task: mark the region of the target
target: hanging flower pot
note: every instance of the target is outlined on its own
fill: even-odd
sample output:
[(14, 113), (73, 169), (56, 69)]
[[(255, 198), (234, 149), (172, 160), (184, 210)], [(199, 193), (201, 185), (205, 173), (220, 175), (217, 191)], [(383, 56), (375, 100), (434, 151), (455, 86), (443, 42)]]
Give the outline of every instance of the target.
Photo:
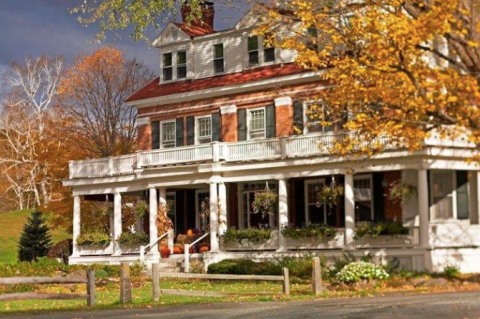
[(276, 209), (277, 203), (278, 195), (270, 190), (267, 183), (265, 191), (261, 192), (256, 192), (255, 195), (254, 200), (252, 204), (253, 212), (255, 214), (261, 213), (263, 218), (270, 214), (274, 214)]

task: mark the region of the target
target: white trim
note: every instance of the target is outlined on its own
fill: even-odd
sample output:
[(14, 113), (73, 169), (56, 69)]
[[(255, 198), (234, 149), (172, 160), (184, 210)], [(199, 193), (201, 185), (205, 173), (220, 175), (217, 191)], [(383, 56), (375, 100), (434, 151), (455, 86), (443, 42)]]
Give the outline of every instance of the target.
[(224, 106), (220, 107), (220, 111), (222, 115), (227, 114), (233, 114), (237, 113), (237, 106), (235, 105), (231, 105), (227, 106)]
[[(226, 72), (226, 54), (225, 45), (223, 41), (213, 41), (215, 42), (211, 43), (212, 47), (212, 63), (213, 73), (212, 71), (213, 76), (224, 75)], [(223, 60), (223, 72), (218, 72), (218, 74), (215, 70), (215, 61), (220, 60), (220, 59)], [(216, 58), (215, 55), (215, 46), (221, 44), (222, 46), (223, 56), (220, 58)]]
[[(326, 182), (325, 178), (319, 178), (321, 179), (305, 180), (304, 183), (304, 197), (305, 207), (304, 205), (305, 211), (305, 222), (306, 224), (310, 222), (309, 210), (308, 195), (308, 186), (316, 183), (323, 184), (323, 186), (326, 186)], [(326, 206), (325, 203), (322, 203), (323, 207), (323, 223), (326, 224), (327, 222), (326, 210)]]
[(175, 134), (174, 141), (174, 147), (176, 147), (176, 119), (172, 120), (168, 120), (162, 121), (159, 123), (160, 128), (159, 130), (160, 138), (159, 136), (160, 144), (160, 149), (165, 149), (163, 146), (163, 124), (173, 123), (175, 124), (174, 133)]
[(364, 175), (356, 175), (354, 176), (354, 180), (353, 189), (355, 194), (355, 181), (358, 180), (364, 180), (368, 179), (370, 182), (370, 187), (371, 197), (370, 201), (371, 205), (371, 220), (373, 221), (375, 217), (374, 200), (375, 193), (374, 195), (373, 175), (371, 174), (366, 174)]
[[(177, 234), (177, 205), (176, 207), (177, 201), (177, 197), (176, 192), (167, 192), (166, 195), (165, 200), (168, 206), (168, 196), (173, 196), (174, 198), (174, 205), (175, 213), (169, 215), (174, 215), (175, 217), (175, 222), (173, 226), (175, 234), (176, 232)], [(167, 212), (167, 216), (168, 218), (168, 214)]]
[(284, 97), (280, 97), (275, 99), (274, 102), (276, 107), (287, 106), (291, 106), (292, 104), (292, 98), (288, 96)]
[[(469, 218), (464, 220), (459, 220), (458, 218), (457, 203), (458, 199), (457, 194), (457, 170), (435, 169), (429, 171), (429, 199), (431, 204), (429, 212), (430, 212), (430, 220), (433, 224), (437, 223), (454, 222), (452, 223), (470, 224), (471, 211), (469, 206)], [(433, 175), (437, 173), (450, 173), (452, 180), (452, 192), (446, 196), (452, 198), (452, 218), (440, 218), (436, 217), (434, 213), (436, 207), (433, 200), (433, 192), (432, 188), (433, 184)], [(469, 178), (467, 187), (468, 201), (471, 201), (470, 194), (470, 180)]]
[[(247, 140), (253, 140), (262, 139), (266, 138), (266, 107), (257, 107), (259, 108), (246, 109), (247, 111), (247, 119), (246, 117), (247, 123), (246, 122), (247, 129)], [(264, 114), (264, 132), (263, 137), (251, 138), (250, 135), (251, 132), (250, 131), (251, 113), (254, 111), (260, 111), (258, 110), (263, 110)]]
[(266, 79), (240, 84), (229, 86), (217, 87), (194, 91), (151, 98), (128, 102), (125, 104), (132, 106), (136, 106), (138, 109), (154, 105), (161, 105), (185, 102), (190, 102), (195, 99), (203, 99), (212, 97), (223, 96), (229, 94), (242, 93), (246, 93), (251, 90), (259, 90), (273, 87), (277, 87), (280, 85), (287, 85), (300, 84), (310, 82), (313, 80), (319, 80), (319, 76), (326, 72), (324, 70), (311, 72), (299, 73), (282, 77)]
[(136, 127), (137, 127), (150, 124), (150, 118), (148, 117), (137, 117), (136, 122)]
[(208, 115), (196, 116), (194, 119), (194, 134), (195, 145), (208, 144), (206, 143), (200, 143), (199, 138), (199, 133), (198, 120), (201, 119), (206, 118), (210, 118), (210, 131), (211, 135), (210, 136), (210, 141), (207, 143), (211, 143), (213, 140), (213, 128), (212, 115), (210, 114)]

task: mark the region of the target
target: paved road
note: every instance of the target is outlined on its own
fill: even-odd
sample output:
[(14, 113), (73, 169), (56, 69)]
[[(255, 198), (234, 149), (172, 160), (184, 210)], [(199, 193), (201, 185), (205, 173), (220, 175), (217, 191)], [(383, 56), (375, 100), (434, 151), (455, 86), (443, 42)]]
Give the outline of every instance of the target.
[(480, 292), (463, 292), (461, 293), (452, 293), (392, 296), (369, 298), (355, 298), (292, 302), (237, 303), (224, 303), (201, 305), (193, 305), (134, 310), (114, 310), (72, 313), (62, 313), (32, 316), (26, 316), (22, 318), (48, 319), (113, 318), (117, 319), (136, 318), (389, 318), (430, 318), (434, 319), (447, 318), (461, 318), (480, 319)]

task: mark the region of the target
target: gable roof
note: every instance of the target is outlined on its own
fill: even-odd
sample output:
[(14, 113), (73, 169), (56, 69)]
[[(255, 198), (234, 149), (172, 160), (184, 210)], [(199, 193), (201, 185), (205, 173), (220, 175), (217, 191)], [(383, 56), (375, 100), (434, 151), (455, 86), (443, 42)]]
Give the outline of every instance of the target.
[(238, 85), (259, 80), (263, 80), (306, 72), (308, 71), (297, 65), (291, 63), (283, 65), (274, 65), (251, 69), (240, 72), (200, 79), (180, 81), (160, 84), (158, 77), (127, 99), (126, 102), (130, 102), (175, 94), (184, 93), (208, 89), (234, 85)]

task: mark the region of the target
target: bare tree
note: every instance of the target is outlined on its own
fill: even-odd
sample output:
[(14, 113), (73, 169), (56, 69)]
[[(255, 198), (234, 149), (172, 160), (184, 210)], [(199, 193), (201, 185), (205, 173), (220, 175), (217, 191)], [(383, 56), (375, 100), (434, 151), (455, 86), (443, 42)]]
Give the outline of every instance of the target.
[(136, 146), (136, 132), (135, 128), (136, 110), (123, 102), (140, 88), (153, 79), (153, 73), (141, 62), (134, 59), (126, 60), (119, 50), (107, 47), (99, 50), (90, 55), (77, 58), (76, 62), (67, 72), (61, 86), (61, 97), (60, 104), (65, 111), (73, 120), (70, 129), (73, 134), (80, 137), (83, 142), (78, 145), (91, 157), (104, 157), (113, 155), (126, 154), (133, 152)]

